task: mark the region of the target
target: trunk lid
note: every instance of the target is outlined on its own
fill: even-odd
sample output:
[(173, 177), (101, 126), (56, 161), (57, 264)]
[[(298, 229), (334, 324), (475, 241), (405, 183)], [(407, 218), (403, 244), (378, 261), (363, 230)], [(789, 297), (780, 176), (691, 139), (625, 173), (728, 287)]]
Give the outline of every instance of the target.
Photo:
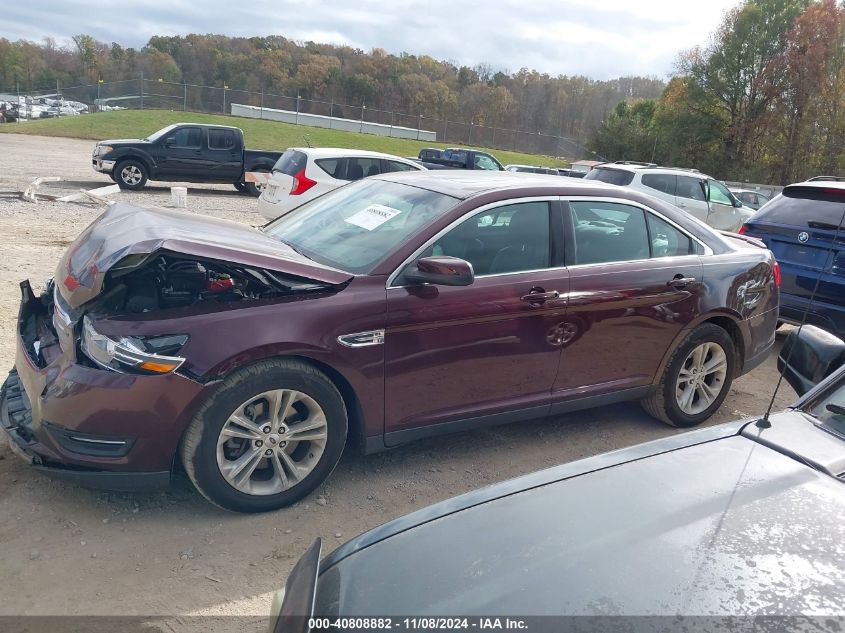
[(839, 230), (839, 237), (833, 241), (845, 210), (845, 190), (828, 186), (811, 186), (811, 182), (786, 187), (783, 194), (772, 200), (758, 211), (746, 224), (747, 228), (746, 235), (762, 239), (782, 266), (782, 292), (809, 300), (819, 279), (817, 299), (845, 306), (845, 242), (845, 227)]
[(112, 206), (81, 233), (64, 254), (57, 268), (55, 279), (57, 288), (70, 308), (76, 308), (96, 297), (101, 292), (106, 274), (117, 266), (122, 270), (130, 270), (140, 265), (153, 253), (164, 251), (267, 269), (322, 283), (336, 285), (348, 282), (354, 275), (315, 262), (301, 255), (283, 243), (256, 229), (237, 222), (162, 209), (149, 209), (119, 202)]

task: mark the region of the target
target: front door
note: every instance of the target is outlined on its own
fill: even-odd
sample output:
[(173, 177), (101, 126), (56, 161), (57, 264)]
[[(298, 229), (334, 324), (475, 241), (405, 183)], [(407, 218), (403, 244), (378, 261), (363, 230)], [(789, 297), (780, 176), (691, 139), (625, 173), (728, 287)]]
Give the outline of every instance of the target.
[(165, 145), (162, 151), (163, 160), (161, 162), (169, 179), (176, 180), (183, 178), (187, 180), (204, 175), (208, 167), (203, 146), (203, 130), (199, 127), (184, 126), (179, 128), (162, 141)]
[(672, 340), (698, 315), (700, 297), (703, 292), (702, 267), (698, 254), (704, 247), (664, 218), (633, 204), (598, 200), (571, 200), (565, 221), (570, 282), (562, 359), (553, 394), (554, 402), (651, 384)]
[(208, 128), (207, 134), (209, 177), (215, 180), (227, 182), (235, 182), (241, 180), (243, 167), (243, 153), (234, 130), (223, 128)]
[[(568, 272), (562, 267), (560, 231), (552, 230), (551, 208), (557, 209), (557, 201), (533, 199), (499, 204), (473, 212), (469, 217), (434, 240), (417, 256), (448, 255), (470, 261), (477, 276), (471, 286), (403, 285), (401, 274), (387, 292), (388, 313), (385, 340), (385, 381), (386, 441), (389, 445), (413, 438), (413, 429), (434, 424), (459, 421), (467, 423), (537, 417), (548, 412), (550, 391), (557, 372), (561, 346), (559, 328), (565, 314), (565, 297), (569, 289)], [(558, 213), (553, 222), (560, 222)]]

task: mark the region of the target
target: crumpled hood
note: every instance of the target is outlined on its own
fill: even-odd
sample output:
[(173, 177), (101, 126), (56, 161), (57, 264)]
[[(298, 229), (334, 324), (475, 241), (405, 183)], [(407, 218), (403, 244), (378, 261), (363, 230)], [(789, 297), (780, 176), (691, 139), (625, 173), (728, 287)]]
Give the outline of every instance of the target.
[[(126, 269), (139, 266), (145, 260), (144, 256), (163, 251), (256, 267), (284, 273), (305, 279), (334, 285), (347, 283), (354, 275), (315, 262), (299, 254), (281, 242), (258, 230), (241, 223), (166, 209), (150, 209), (123, 203), (113, 205), (82, 232), (63, 255), (56, 272), (55, 283), (70, 308), (77, 308), (97, 296), (102, 290), (106, 273), (120, 262), (120, 267)], [(120, 261), (132, 255), (139, 256), (128, 261)]]

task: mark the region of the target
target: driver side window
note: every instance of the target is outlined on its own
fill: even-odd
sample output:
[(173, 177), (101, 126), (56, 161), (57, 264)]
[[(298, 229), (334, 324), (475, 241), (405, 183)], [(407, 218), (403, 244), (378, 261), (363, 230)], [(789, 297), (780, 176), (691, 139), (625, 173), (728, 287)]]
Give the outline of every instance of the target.
[(471, 262), (476, 275), (500, 274), (548, 268), (550, 264), (550, 223), (548, 202), (526, 202), (500, 206), (470, 217), (443, 236), (423, 255), (452, 256)]

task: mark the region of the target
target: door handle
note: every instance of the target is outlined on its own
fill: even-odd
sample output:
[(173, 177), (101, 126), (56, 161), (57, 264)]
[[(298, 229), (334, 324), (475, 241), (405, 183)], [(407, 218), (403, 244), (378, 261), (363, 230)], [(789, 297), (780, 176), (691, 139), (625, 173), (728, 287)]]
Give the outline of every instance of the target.
[(559, 299), (560, 295), (558, 291), (552, 291), (546, 292), (541, 289), (533, 289), (528, 294), (521, 297), (520, 300), (532, 304), (539, 304), (549, 300)]
[(672, 287), (681, 288), (696, 281), (696, 277), (684, 277), (680, 275), (676, 275), (673, 279), (669, 280), (666, 285)]

